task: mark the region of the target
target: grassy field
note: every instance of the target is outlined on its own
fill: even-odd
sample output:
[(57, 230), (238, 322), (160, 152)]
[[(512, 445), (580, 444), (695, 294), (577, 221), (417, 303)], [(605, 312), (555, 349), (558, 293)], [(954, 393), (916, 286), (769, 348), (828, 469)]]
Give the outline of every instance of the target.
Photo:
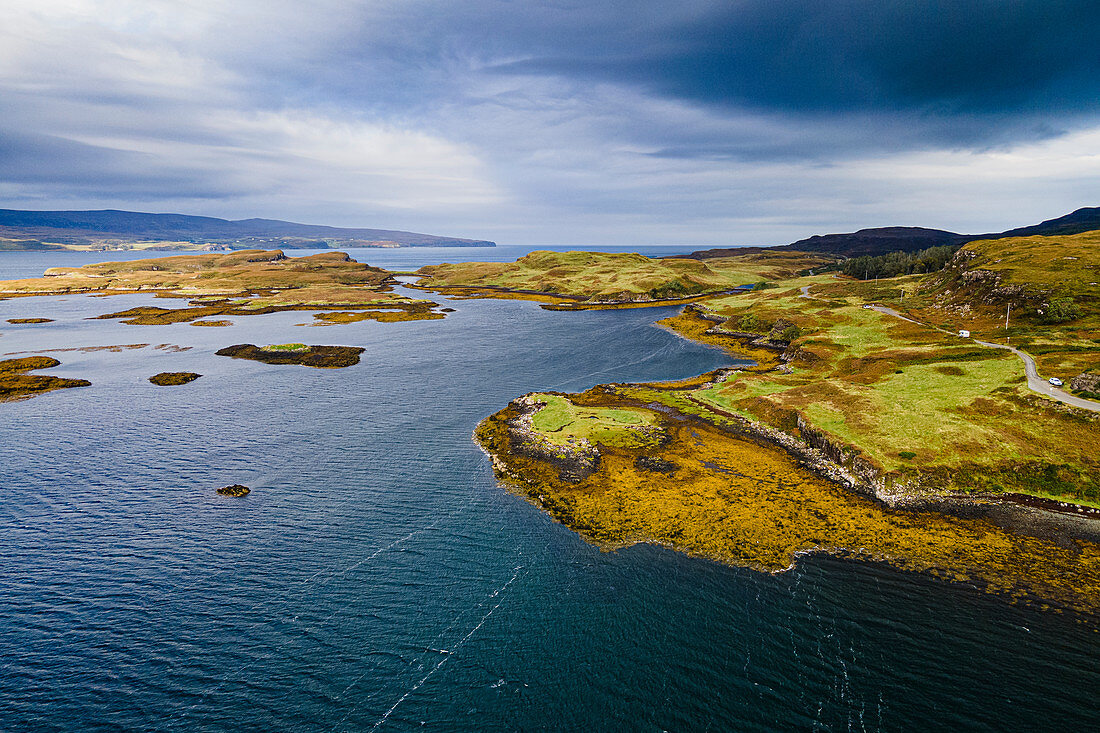
[[(598, 445), (599, 459), (593, 471), (576, 480), (562, 480), (558, 464), (515, 448), (510, 422), (523, 419), (512, 405), (479, 424), (476, 437), (496, 458), (497, 474), (516, 491), (589, 540), (609, 549), (638, 542), (658, 543), (698, 556), (766, 571), (786, 570), (803, 553), (818, 552), (886, 563), (903, 570), (927, 573), (1016, 597), (1038, 597), (1064, 607), (1094, 613), (1100, 603), (1100, 546), (1087, 542), (1074, 543), (1071, 549), (1048, 540), (1004, 530), (986, 521), (929, 512), (894, 511), (815, 476), (782, 451), (768, 450), (721, 427), (721, 419), (692, 421), (642, 408), (630, 391), (595, 389), (576, 396), (531, 395), (546, 404), (534, 426), (549, 441), (560, 431), (599, 415), (604, 427), (586, 434)], [(629, 443), (638, 420), (653, 420), (663, 439), (638, 448)], [(662, 393), (671, 400), (685, 397), (670, 390)]]
[(965, 328), (989, 341), (1010, 342), (1034, 355), (1044, 376), (1059, 376), (1066, 380), (1084, 371), (1100, 367), (1100, 231), (1065, 236), (1027, 237), (975, 241), (965, 246), (946, 269), (921, 280), (906, 308), (916, 319), (954, 330)]
[[(902, 307), (901, 290), (918, 288), (921, 278), (900, 278), (898, 282), (873, 284), (820, 276), (784, 283), (775, 288), (709, 300), (700, 307), (711, 319), (725, 319), (715, 330), (736, 330), (750, 313), (763, 331), (776, 319), (795, 323), (802, 333), (788, 348), (789, 365), (785, 370), (735, 374), (720, 383), (688, 393), (699, 405), (731, 412), (797, 433), (792, 426), (797, 414), (839, 443), (855, 450), (885, 473), (905, 477), (924, 474), (950, 489), (1051, 493), (1049, 481), (1038, 486), (1024, 466), (1057, 465), (1067, 478), (1057, 483), (1056, 493), (1067, 499), (1100, 500), (1100, 463), (1094, 446), (1100, 445), (1100, 424), (1093, 415), (1078, 413), (1032, 394), (1027, 388), (1022, 362), (1007, 352), (985, 348), (951, 334), (861, 307), (868, 300)], [(698, 316), (685, 315), (668, 324), (679, 330)], [(739, 340), (728, 337), (727, 346), (736, 352)], [(894, 301), (876, 297), (891, 292), (897, 295)]]
[(556, 445), (575, 445), (579, 443), (598, 443), (626, 448), (639, 448), (654, 444), (657, 438), (653, 431), (644, 428), (653, 428), (657, 423), (655, 415), (648, 411), (578, 406), (561, 395), (541, 394), (530, 395), (534, 400), (546, 403), (533, 417), (532, 423), (535, 430)]
[(661, 300), (727, 290), (772, 279), (792, 277), (799, 271), (822, 265), (832, 259), (798, 253), (757, 254), (704, 261), (677, 259), (653, 259), (637, 254), (617, 253), (536, 251), (512, 263), (477, 262), (429, 266), (420, 269), (418, 286), (432, 288), (503, 288), (512, 291), (532, 291), (595, 301)]

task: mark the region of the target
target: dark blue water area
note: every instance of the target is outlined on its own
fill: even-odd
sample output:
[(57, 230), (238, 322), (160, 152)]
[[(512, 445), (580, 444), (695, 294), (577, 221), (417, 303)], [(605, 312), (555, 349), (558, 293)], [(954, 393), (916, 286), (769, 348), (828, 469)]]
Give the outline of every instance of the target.
[[(137, 326), (83, 318), (159, 300), (138, 294), (101, 299), (80, 296), (0, 300), (0, 353), (51, 353), (64, 363), (48, 373), (89, 379), (93, 385), (0, 405), (0, 729), (14, 731), (705, 730), (1095, 730), (1100, 640), (1088, 624), (961, 587), (872, 565), (820, 558), (775, 576), (724, 566), (648, 545), (603, 553), (499, 486), (470, 433), (479, 420), (528, 390), (579, 390), (602, 382), (683, 378), (729, 363), (727, 356), (653, 326), (669, 309), (560, 313), (518, 301), (449, 301), (456, 311), (441, 321), (308, 327), (309, 312), (235, 318), (233, 327)], [(340, 371), (269, 365), (214, 356), (225, 344), (292, 342), (363, 346), (362, 363)], [(186, 370), (205, 375), (189, 385), (157, 388), (146, 381), (154, 372)], [(218, 496), (213, 489), (234, 482), (253, 487), (242, 500)], [(29, 315), (56, 318), (55, 323), (15, 326), (3, 321)], [(142, 348), (64, 352), (78, 347), (140, 344)]]

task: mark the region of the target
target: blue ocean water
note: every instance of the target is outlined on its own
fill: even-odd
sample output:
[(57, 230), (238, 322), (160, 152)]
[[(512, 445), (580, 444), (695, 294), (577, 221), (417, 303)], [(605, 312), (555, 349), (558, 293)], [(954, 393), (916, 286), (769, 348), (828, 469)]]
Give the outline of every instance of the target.
[[(0, 353), (52, 353), (64, 363), (48, 373), (90, 379), (93, 385), (0, 405), (0, 729), (13, 731), (130, 730), (266, 731), (475, 730), (1090, 730), (1100, 722), (1092, 694), (1100, 685), (1100, 639), (1090, 626), (1056, 614), (1009, 604), (979, 591), (866, 564), (814, 558), (777, 577), (723, 566), (647, 545), (603, 553), (497, 486), (486, 458), (469, 437), (478, 420), (529, 390), (580, 390), (601, 382), (682, 378), (728, 363), (728, 356), (652, 326), (671, 309), (561, 313), (518, 301), (455, 301), (445, 321), (306, 327), (308, 312), (236, 318), (231, 328), (136, 326), (84, 318), (156, 300), (138, 295), (100, 299), (81, 296), (0, 300)], [(213, 356), (225, 344), (290, 341), (363, 346), (362, 364), (339, 371), (276, 366)], [(504, 248), (353, 252), (361, 260), (400, 270), (435, 261), (516, 257)], [(0, 278), (35, 275), (51, 265), (117, 258), (118, 254), (3, 253)], [(183, 387), (159, 388), (145, 381), (155, 372), (187, 370), (205, 375)], [(213, 489), (235, 482), (254, 488), (244, 500), (219, 497)], [(54, 324), (9, 325), (7, 317), (55, 317)], [(90, 351), (53, 350), (140, 343), (142, 348)]]

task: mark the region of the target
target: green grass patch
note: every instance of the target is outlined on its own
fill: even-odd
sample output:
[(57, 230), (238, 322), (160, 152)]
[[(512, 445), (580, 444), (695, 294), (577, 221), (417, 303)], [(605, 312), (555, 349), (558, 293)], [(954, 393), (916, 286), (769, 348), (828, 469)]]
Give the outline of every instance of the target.
[(552, 443), (567, 445), (582, 440), (618, 447), (642, 447), (655, 443), (659, 438), (656, 417), (650, 411), (579, 406), (559, 395), (537, 394), (534, 398), (546, 404), (533, 416), (532, 427)]

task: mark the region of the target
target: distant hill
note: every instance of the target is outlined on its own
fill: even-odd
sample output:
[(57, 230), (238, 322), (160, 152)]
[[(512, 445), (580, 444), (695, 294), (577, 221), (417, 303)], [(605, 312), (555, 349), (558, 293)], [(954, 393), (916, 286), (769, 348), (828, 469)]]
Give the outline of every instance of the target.
[(988, 239), (1015, 236), (1030, 236), (1071, 235), (1091, 231), (1100, 230), (1100, 207), (1085, 207), (1061, 217), (1045, 221), (1037, 225), (1010, 230), (997, 235), (984, 235), (970, 239)]
[(0, 249), (87, 248), (150, 248), (155, 249), (252, 248), (261, 243), (293, 248), (369, 246), (496, 246), (493, 242), (392, 230), (331, 227), (265, 219), (227, 220), (217, 218), (176, 214), (158, 214), (110, 210), (90, 211), (35, 211), (0, 209)]
[(849, 257), (861, 255), (873, 255), (896, 251), (910, 252), (926, 249), (934, 246), (961, 245), (971, 238), (948, 231), (915, 227), (884, 227), (859, 230), (853, 233), (841, 234), (817, 235), (783, 246), (787, 249), (819, 253), (837, 254)]
[[(1023, 236), (1067, 235), (1100, 229), (1100, 207), (1078, 209), (1070, 214), (1035, 225), (992, 234), (968, 235), (941, 230), (916, 227), (887, 227), (864, 229), (852, 233), (817, 235), (786, 245), (762, 249), (773, 250), (793, 250), (850, 257), (887, 254), (893, 252), (915, 252), (937, 246), (960, 246), (975, 240)], [(697, 251), (683, 257), (694, 259), (707, 259), (761, 252), (761, 247), (723, 248)]]

